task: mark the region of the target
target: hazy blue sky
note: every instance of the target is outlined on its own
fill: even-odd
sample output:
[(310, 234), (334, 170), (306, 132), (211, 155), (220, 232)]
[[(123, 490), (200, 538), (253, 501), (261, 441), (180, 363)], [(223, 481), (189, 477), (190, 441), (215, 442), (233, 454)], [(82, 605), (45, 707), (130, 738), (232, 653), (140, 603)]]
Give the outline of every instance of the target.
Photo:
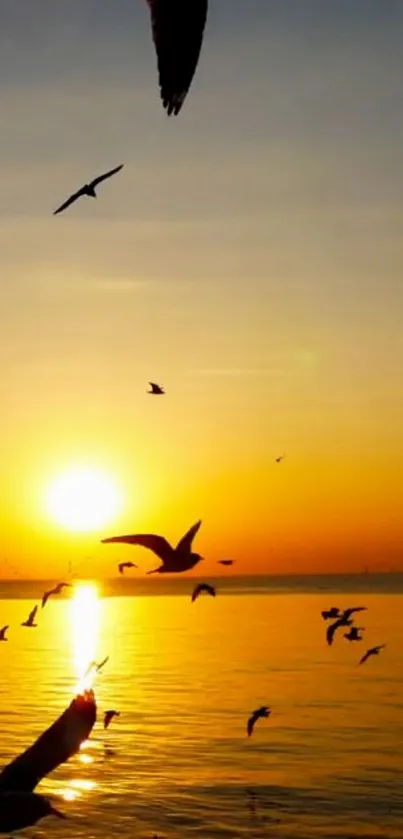
[[(3, 461), (8, 490), (1, 518), (11, 523), (9, 552), (18, 556), (22, 542), (15, 537), (17, 525), (25, 534), (24, 556), (28, 562), (43, 479), (66, 464), (88, 457), (120, 476), (132, 470), (140, 489), (118, 526), (156, 527), (171, 520), (179, 534), (200, 515), (209, 520), (208, 547), (242, 552), (252, 532), (261, 569), (273, 540), (278, 539), (277, 571), (296, 553), (300, 568), (319, 567), (329, 541), (340, 540), (340, 557), (360, 552), (374, 560), (401, 552), (399, 488), (403, 462), (402, 303), (403, 2), (395, 0), (212, 0), (200, 64), (181, 115), (168, 120), (158, 98), (156, 63), (144, 0), (0, 0), (0, 186), (0, 346)], [(123, 161), (124, 171), (100, 188), (98, 201), (83, 200), (58, 218), (51, 211), (86, 180)], [(170, 394), (158, 408), (143, 396), (149, 378), (163, 382)], [(269, 473), (273, 456), (284, 450), (289, 454), (280, 478)], [(35, 557), (45, 551), (39, 523)], [(312, 547), (319, 515), (323, 534)], [(241, 536), (233, 528), (235, 508)]]

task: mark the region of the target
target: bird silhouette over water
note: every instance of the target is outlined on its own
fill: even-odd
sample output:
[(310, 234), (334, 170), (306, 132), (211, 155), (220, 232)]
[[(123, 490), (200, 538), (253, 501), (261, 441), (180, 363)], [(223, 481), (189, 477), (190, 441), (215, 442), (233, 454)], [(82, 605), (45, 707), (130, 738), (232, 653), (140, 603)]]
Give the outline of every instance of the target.
[(81, 197), (84, 196), (95, 198), (97, 198), (95, 187), (105, 180), (111, 177), (122, 169), (124, 164), (121, 164), (113, 169), (95, 178), (88, 184), (83, 185), (78, 191), (73, 194), (61, 205), (52, 213), (55, 215), (60, 213), (66, 209), (73, 203)]
[(142, 546), (153, 552), (163, 561), (161, 566), (148, 572), (148, 574), (157, 573), (180, 573), (188, 570), (194, 567), (203, 557), (191, 551), (192, 544), (193, 540), (201, 525), (201, 519), (196, 524), (191, 527), (174, 549), (164, 537), (158, 535), (148, 534), (137, 534), (111, 537), (101, 540), (102, 543), (122, 543), (138, 545)]
[(386, 644), (382, 644), (369, 649), (366, 652), (363, 656), (358, 663), (360, 665), (364, 663), (372, 656), (379, 655), (380, 651), (386, 647)]
[(285, 454), (284, 454), (280, 456), (279, 455), (276, 459), (275, 457), (275, 462), (277, 463), (281, 463), (281, 461), (285, 458)]
[(221, 560), (218, 560), (218, 563), (224, 566), (230, 566), (234, 564), (234, 560), (230, 559), (225, 559)]
[(364, 637), (359, 633), (363, 631), (364, 631), (364, 627), (361, 627), (351, 626), (348, 633), (344, 633), (344, 638), (346, 638), (349, 642), (362, 641)]
[(35, 824), (44, 817), (52, 815), (56, 816), (61, 819), (65, 819), (67, 817), (52, 805), (48, 799), (42, 795), (33, 792), (23, 791), (8, 791), (6, 792), (0, 792), (0, 833), (9, 833), (29, 827)]
[(196, 585), (194, 589), (191, 597), (191, 601), (194, 602), (199, 596), (203, 591), (210, 595), (214, 597), (216, 596), (216, 592), (214, 587), (208, 584), (202, 583)]
[(5, 634), (8, 629), (9, 629), (9, 625), (4, 625), (0, 630), (0, 642), (3, 641), (8, 641), (8, 639)]
[(120, 716), (120, 712), (119, 712), (115, 710), (109, 710), (105, 712), (103, 726), (104, 724), (104, 729), (108, 728), (110, 723), (114, 716)]
[(53, 588), (47, 591), (43, 594), (41, 606), (44, 608), (50, 596), (60, 594), (63, 590), (64, 587), (71, 587), (71, 584), (62, 582), (59, 583)]
[(35, 618), (38, 610), (38, 606), (36, 605), (31, 611), (28, 616), (27, 620), (22, 623), (21, 622), (21, 626), (32, 628), (35, 628), (39, 625), (35, 623)]
[(138, 566), (133, 563), (134, 562), (128, 561), (126, 562), (122, 562), (118, 564), (119, 573), (122, 574), (124, 573), (124, 569), (127, 568), (137, 568)]
[(165, 391), (164, 391), (163, 387), (162, 387), (156, 383), (152, 382), (149, 382), (151, 389), (152, 390), (147, 391), (148, 394), (155, 395), (165, 395)]
[(321, 614), (323, 619), (325, 620), (336, 619), (340, 617), (341, 617), (341, 613), (338, 607), (332, 607), (328, 610), (322, 611)]
[(94, 670), (96, 670), (96, 672), (99, 672), (107, 662), (109, 659), (109, 655), (108, 655), (99, 663), (98, 663), (94, 660), (90, 662), (84, 675), (84, 679), (85, 678)]
[(270, 708), (267, 706), (262, 706), (254, 711), (253, 711), (247, 722), (247, 733), (249, 737), (252, 735), (256, 721), (260, 718), (268, 718), (271, 712)]
[(160, 90), (163, 106), (166, 110), (168, 115), (177, 115), (181, 109), (192, 82), (199, 59), (207, 16), (208, 0), (148, 0), (151, 16), (152, 34), (157, 57)]

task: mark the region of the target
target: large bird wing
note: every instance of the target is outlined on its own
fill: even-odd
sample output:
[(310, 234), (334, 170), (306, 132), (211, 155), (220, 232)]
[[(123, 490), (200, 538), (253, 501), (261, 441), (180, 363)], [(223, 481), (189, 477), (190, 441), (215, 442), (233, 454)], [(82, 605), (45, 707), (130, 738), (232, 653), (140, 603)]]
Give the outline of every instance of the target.
[(70, 196), (66, 201), (55, 210), (53, 214), (55, 215), (60, 213), (68, 207), (75, 201), (84, 194), (85, 190), (84, 191), (84, 187), (81, 188), (75, 193)]
[(255, 724), (260, 715), (259, 711), (254, 711), (249, 718), (247, 722), (247, 730), (248, 736), (251, 736)]
[(201, 525), (201, 519), (194, 525), (193, 525), (177, 544), (177, 551), (181, 552), (190, 553), (193, 540)]
[(58, 766), (66, 761), (78, 751), (82, 742), (88, 738), (96, 719), (96, 704), (94, 695), (91, 690), (75, 697), (69, 706), (58, 719), (36, 740), (34, 744), (5, 767), (0, 775), (0, 793), (4, 791), (33, 791), (38, 782)]
[(148, 0), (151, 14), (152, 34), (157, 56), (160, 89), (163, 105), (169, 115), (179, 113), (192, 82), (199, 58), (207, 16), (208, 0)]
[(172, 548), (164, 537), (151, 534), (135, 534), (131, 535), (128, 535), (112, 537), (101, 540), (102, 543), (122, 543), (138, 545), (142, 546), (152, 551), (163, 561), (170, 555)]
[(194, 588), (191, 599), (193, 603), (196, 600), (203, 588), (204, 587), (200, 584), (199, 584)]
[(91, 183), (91, 187), (95, 188), (98, 184), (109, 178), (118, 172), (122, 169), (124, 164), (122, 164), (118, 166), (101, 175), (94, 179)]
[(359, 664), (363, 664), (371, 655), (372, 654), (372, 650), (368, 650), (362, 657), (359, 662)]
[(38, 606), (36, 605), (30, 612), (28, 620), (33, 622), (34, 621), (38, 610)]
[(353, 607), (355, 608), (350, 608), (345, 610), (344, 613), (344, 618), (348, 620), (353, 613), (362, 611), (367, 610), (367, 607)]
[(339, 627), (344, 624), (339, 620), (336, 621), (336, 622), (329, 625), (326, 634), (327, 642), (330, 646), (333, 642), (335, 633)]

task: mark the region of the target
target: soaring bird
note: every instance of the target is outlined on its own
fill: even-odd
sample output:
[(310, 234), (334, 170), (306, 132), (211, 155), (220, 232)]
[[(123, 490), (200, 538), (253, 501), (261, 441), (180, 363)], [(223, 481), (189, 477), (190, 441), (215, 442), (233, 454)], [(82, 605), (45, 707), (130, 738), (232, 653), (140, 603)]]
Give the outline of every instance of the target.
[(161, 566), (147, 573), (178, 573), (186, 571), (194, 567), (199, 561), (203, 559), (199, 554), (192, 553), (191, 549), (193, 540), (201, 525), (201, 519), (195, 525), (193, 525), (177, 544), (176, 548), (173, 548), (164, 537), (151, 534), (137, 534), (112, 537), (101, 540), (102, 543), (125, 543), (129, 544), (140, 545), (154, 552), (162, 561)]
[[(0, 798), (7, 792), (32, 792), (41, 779), (78, 752), (81, 745), (89, 736), (96, 719), (96, 704), (94, 695), (92, 691), (87, 691), (76, 696), (65, 711), (61, 715), (27, 750), (18, 756), (0, 772)], [(2, 807), (0, 803), (0, 819), (2, 812)], [(22, 811), (21, 820), (25, 816)]]
[(152, 34), (157, 57), (160, 90), (163, 106), (166, 110), (168, 115), (178, 115), (192, 82), (199, 58), (207, 18), (208, 0), (148, 0), (151, 16)]
[(0, 642), (3, 641), (8, 641), (8, 639), (5, 635), (5, 634), (9, 627), (9, 625), (4, 625), (0, 630)]
[(321, 613), (324, 620), (335, 619), (341, 617), (341, 613), (339, 609), (336, 607), (332, 607), (328, 610), (322, 611)]
[(234, 560), (230, 559), (222, 559), (224, 560), (219, 560), (218, 563), (223, 565), (224, 566), (232, 566), (230, 565), (234, 564)]
[(89, 196), (87, 197), (97, 198), (95, 187), (105, 180), (112, 176), (121, 170), (124, 164), (122, 164), (107, 172), (95, 178), (88, 184), (83, 185), (78, 191), (73, 194), (61, 205), (54, 211), (54, 215), (61, 213), (63, 211), (79, 198), (83, 196)]
[(165, 395), (165, 393), (164, 388), (157, 384), (158, 383), (149, 382), (151, 389), (152, 390), (147, 391), (148, 394), (155, 395)]
[(369, 658), (374, 655), (379, 655), (380, 651), (387, 646), (385, 645), (387, 644), (381, 644), (383, 645), (376, 646), (367, 650), (363, 657), (361, 659), (358, 663), (360, 665), (364, 663)]
[(351, 626), (348, 633), (344, 633), (344, 638), (345, 638), (350, 642), (361, 641), (363, 640), (363, 636), (359, 634), (360, 632), (364, 631), (364, 628), (362, 627)]
[(31, 611), (26, 621), (21, 623), (21, 626), (32, 628), (36, 628), (38, 626), (35, 622), (35, 618), (38, 610), (38, 606), (36, 605)]
[(123, 574), (125, 568), (137, 568), (138, 566), (133, 563), (134, 562), (128, 561), (126, 562), (122, 562), (118, 564), (118, 567), (120, 574)]
[(107, 729), (110, 723), (114, 716), (120, 716), (120, 712), (119, 712), (115, 710), (109, 710), (105, 712), (104, 717), (104, 729)]
[(333, 643), (335, 632), (341, 627), (345, 626), (349, 627), (353, 624), (353, 620), (351, 618), (347, 617), (344, 614), (340, 617), (333, 623), (328, 626), (326, 634), (327, 643), (330, 645)]
[(215, 597), (216, 593), (215, 588), (209, 584), (201, 583), (196, 585), (194, 589), (192, 594), (191, 601), (194, 602), (203, 591), (212, 596)]
[(247, 722), (247, 732), (248, 736), (251, 736), (253, 732), (254, 726), (257, 720), (262, 717), (267, 718), (271, 712), (268, 706), (262, 706), (257, 709), (252, 713)]
[(69, 587), (72, 585), (68, 583), (60, 582), (62, 583), (57, 584), (54, 588), (44, 592), (42, 599), (42, 609), (45, 606), (50, 596), (60, 594), (63, 590), (64, 587)]
[(275, 457), (275, 462), (278, 463), (279, 463), (285, 458), (285, 454), (284, 454), (280, 456), (279, 455), (276, 459)]
[(98, 663), (94, 660), (90, 662), (84, 675), (84, 679), (85, 678), (91, 673), (91, 671), (95, 669), (98, 673), (99, 672), (109, 659), (109, 655), (108, 655), (99, 663)]
[(0, 792), (0, 833), (10, 834), (15, 831), (19, 831), (35, 824), (43, 817), (53, 815), (63, 819), (67, 817), (55, 807), (42, 795), (27, 791), (12, 791)]

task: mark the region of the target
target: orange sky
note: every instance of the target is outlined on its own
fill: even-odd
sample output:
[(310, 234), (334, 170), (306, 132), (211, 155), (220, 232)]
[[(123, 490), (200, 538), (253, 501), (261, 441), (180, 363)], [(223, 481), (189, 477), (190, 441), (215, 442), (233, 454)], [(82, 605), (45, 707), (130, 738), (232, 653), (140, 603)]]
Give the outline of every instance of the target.
[[(194, 546), (214, 569), (217, 558), (233, 557), (238, 573), (340, 571), (399, 567), (403, 544), (400, 485), (403, 465), (401, 163), (401, 30), (403, 10), (384, 16), (379, 5), (362, 20), (342, 1), (337, 12), (312, 1), (315, 12), (310, 24), (292, 3), (249, 4), (232, 15), (229, 0), (212, 12), (196, 81), (179, 118), (167, 120), (157, 98), (155, 60), (149, 39), (147, 9), (117, 0), (113, 8), (99, 0), (96, 34), (86, 10), (51, 9), (44, 21), (34, 16), (28, 40), (16, 10), (10, 10), (7, 32), (0, 33), (0, 53), (9, 73), (0, 73), (4, 120), (1, 161), (0, 234), (1, 467), (3, 490), (0, 510), (2, 575), (9, 576), (8, 560), (22, 576), (62, 576), (71, 557), (92, 575), (113, 575), (116, 562), (129, 556), (146, 571), (155, 564), (144, 550), (99, 545), (101, 537), (120, 532), (158, 532), (174, 542), (200, 517), (204, 521)], [(43, 500), (51, 479), (69, 469), (85, 465), (102, 470), (121, 491), (124, 506), (107, 527), (82, 535), (66, 531), (50, 519)], [(123, 161), (126, 168), (100, 189), (98, 202), (84, 201), (56, 219), (51, 210), (84, 181)], [(153, 399), (145, 394), (149, 378), (166, 386), (166, 397)], [(273, 459), (284, 452), (288, 455), (278, 466)]]

